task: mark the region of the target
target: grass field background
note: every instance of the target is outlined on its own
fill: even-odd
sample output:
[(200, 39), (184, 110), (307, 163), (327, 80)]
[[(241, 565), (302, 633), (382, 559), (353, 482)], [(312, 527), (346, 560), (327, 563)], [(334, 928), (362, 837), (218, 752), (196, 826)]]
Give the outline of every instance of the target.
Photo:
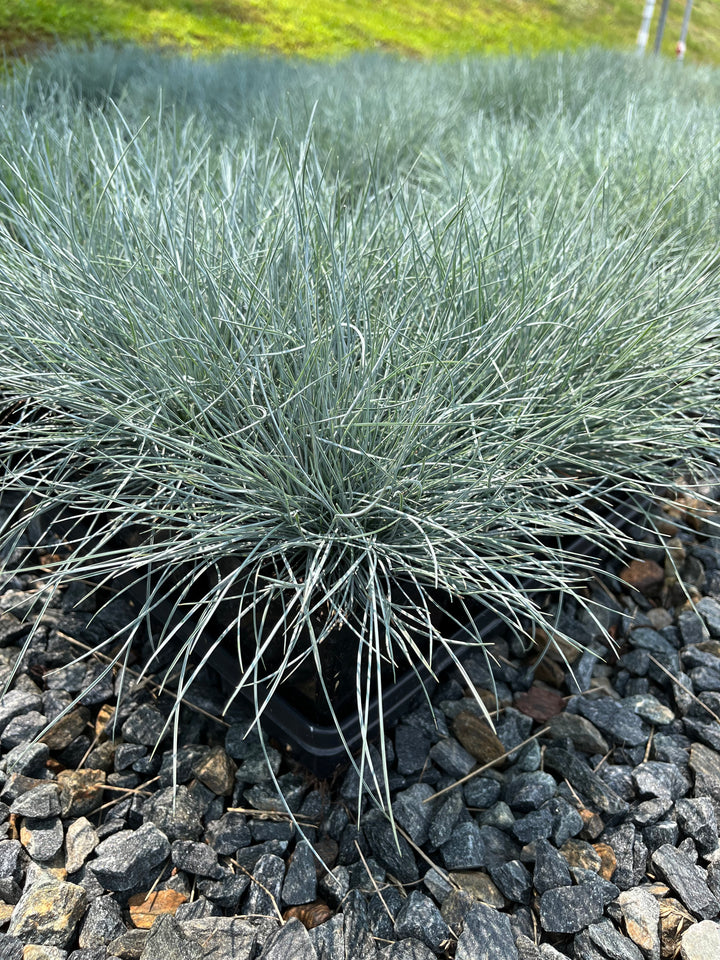
[[(56, 40), (90, 41), (96, 38), (178, 47), (202, 52), (247, 49), (315, 57), (336, 56), (354, 50), (381, 49), (419, 57), (476, 52), (524, 52), (594, 45), (617, 48), (629, 48), (635, 43), (645, 0), (405, 0), (141, 0), (5, 0), (0, 6), (0, 43), (9, 54), (30, 53)], [(693, 62), (720, 63), (720, 4), (715, 0), (694, 0), (687, 56)], [(685, 4), (684, 0), (671, 0), (662, 51), (671, 57), (678, 38)], [(649, 47), (653, 40), (662, 0), (657, 0)]]

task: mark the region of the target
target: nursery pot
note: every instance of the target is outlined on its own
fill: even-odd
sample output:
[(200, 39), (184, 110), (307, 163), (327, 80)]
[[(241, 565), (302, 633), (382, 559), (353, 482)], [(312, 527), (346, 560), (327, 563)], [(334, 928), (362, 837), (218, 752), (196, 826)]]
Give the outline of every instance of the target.
[[(413, 667), (399, 662), (396, 672), (386, 669), (381, 692), (376, 694), (365, 708), (365, 728), (359, 719), (357, 667), (358, 639), (347, 627), (329, 633), (320, 645), (324, 685), (320, 682), (314, 659), (310, 656), (274, 691), (262, 715), (262, 728), (265, 734), (275, 739), (300, 762), (320, 777), (328, 776), (367, 740), (378, 735), (381, 716), (386, 727), (409, 710), (412, 703), (453, 661), (444, 646), (436, 644), (431, 660), (432, 673), (419, 662)], [(218, 641), (225, 625), (217, 615), (196, 645), (197, 657), (210, 652), (208, 663), (230, 694), (241, 678), (235, 636)], [(478, 606), (473, 630), (448, 630), (447, 625), (456, 622), (448, 616), (444, 631), (441, 611), (435, 624), (454, 644), (466, 643), (469, 650), (476, 649), (478, 635), (491, 651), (493, 640), (505, 629), (501, 618)], [(116, 577), (113, 589), (127, 589), (129, 597), (142, 607), (145, 600), (146, 581), (128, 575)], [(159, 627), (178, 624), (170, 601), (163, 601), (154, 608), (150, 620)], [(77, 525), (78, 517), (49, 520), (46, 529), (54, 540), (62, 540), (63, 532)], [(240, 693), (254, 712), (256, 699), (262, 705), (267, 694), (267, 684), (259, 681), (255, 689), (246, 686)], [(634, 512), (628, 504), (619, 504), (612, 510), (612, 521), (619, 531), (630, 523)], [(563, 544), (573, 554), (591, 556), (597, 549), (581, 538)], [(264, 668), (275, 666), (278, 656), (270, 647)], [(186, 623), (177, 628), (178, 642), (190, 632)], [(248, 643), (257, 644), (249, 624), (244, 630)], [(442, 597), (436, 594), (435, 602), (440, 611)], [(278, 645), (282, 648), (282, 635), (278, 630)], [(333, 708), (328, 704), (325, 690), (329, 693)], [(407, 597), (409, 589), (406, 584), (402, 591)]]
[[(362, 741), (378, 736), (381, 715), (386, 728), (410, 709), (412, 704), (453, 662), (444, 646), (436, 644), (432, 659), (432, 673), (418, 662), (414, 667), (399, 662), (396, 672), (386, 669), (381, 692), (372, 698), (365, 712), (366, 730), (362, 727), (358, 711), (357, 638), (349, 628), (342, 628), (329, 634), (320, 644), (324, 686), (320, 681), (314, 660), (311, 656), (274, 691), (262, 716), (263, 731), (289, 749), (296, 759), (320, 777), (328, 776), (362, 745)], [(215, 642), (225, 624), (216, 619), (197, 646), (199, 656), (212, 650), (208, 662), (222, 684), (231, 692), (241, 677), (235, 638)], [(466, 642), (468, 650), (477, 649), (477, 635), (490, 648), (505, 628), (501, 618), (478, 604), (473, 631), (446, 628), (454, 622), (448, 617), (443, 634), (456, 644)], [(619, 531), (630, 524), (635, 512), (627, 503), (615, 505), (611, 519)], [(564, 543), (565, 547), (574, 554), (591, 556), (597, 553), (597, 548), (580, 537)], [(167, 622), (171, 606), (160, 604), (152, 616), (159, 622)], [(257, 702), (263, 704), (267, 692), (267, 683), (257, 682)], [(252, 688), (245, 688), (240, 693), (255, 710), (255, 694)], [(435, 625), (443, 629), (441, 611)], [(274, 666), (272, 648), (267, 666)], [(256, 644), (255, 635), (249, 635), (248, 643)], [(328, 704), (325, 689), (329, 692), (333, 707)], [(144, 596), (138, 591), (137, 602), (142, 603)], [(439, 611), (441, 596), (435, 595)], [(277, 645), (282, 646), (281, 631)]]

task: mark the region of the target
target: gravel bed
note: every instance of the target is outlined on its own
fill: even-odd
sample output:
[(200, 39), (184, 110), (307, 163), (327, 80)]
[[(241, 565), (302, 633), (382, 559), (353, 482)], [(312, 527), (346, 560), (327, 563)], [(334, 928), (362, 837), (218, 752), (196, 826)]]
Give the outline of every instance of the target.
[[(74, 584), (43, 615), (36, 637), (19, 662), (39, 582), (17, 577), (0, 592), (0, 681), (14, 677), (0, 704), (0, 960), (164, 960), (430, 960), (441, 956), (463, 960), (640, 960), (720, 958), (720, 540), (710, 518), (688, 520), (680, 504), (659, 519), (670, 556), (649, 536), (632, 564), (607, 566), (623, 579), (599, 578), (587, 588), (598, 618), (616, 638), (618, 656), (607, 651), (594, 618), (566, 603), (561, 616), (564, 631), (606, 659), (567, 648), (567, 662), (552, 650), (536, 664), (513, 640), (496, 638), (493, 649), (500, 709), (493, 732), (457, 677), (447, 677), (434, 693), (435, 717), (422, 698), (392, 731), (387, 743), (398, 844), (386, 818), (365, 801), (358, 829), (357, 774), (343, 772), (330, 783), (317, 783), (274, 744), (268, 756), (305, 836), (298, 835), (277, 797), (259, 741), (240, 706), (220, 721), (224, 700), (211, 673), (198, 682), (179, 724), (174, 790), (172, 730), (163, 731), (171, 702), (153, 683), (127, 684), (118, 705), (118, 681), (96, 657), (73, 663), (85, 645), (101, 643), (123, 620), (122, 602), (92, 618), (93, 602)], [(490, 678), (482, 655), (467, 657), (466, 670), (483, 697), (490, 697)], [(81, 691), (89, 689), (79, 705), (62, 714)], [(311, 843), (330, 871), (318, 864)]]

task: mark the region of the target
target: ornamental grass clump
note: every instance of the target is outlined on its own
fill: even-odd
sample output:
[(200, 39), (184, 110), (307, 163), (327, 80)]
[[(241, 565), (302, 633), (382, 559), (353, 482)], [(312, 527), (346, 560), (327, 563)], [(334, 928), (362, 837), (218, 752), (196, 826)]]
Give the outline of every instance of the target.
[[(54, 90), (52, 97), (5, 117), (0, 164), (0, 329), (2, 417), (0, 435), (5, 462), (0, 491), (20, 491), (25, 503), (2, 533), (6, 576), (13, 575), (13, 545), (60, 521), (68, 551), (44, 572), (43, 602), (72, 578), (121, 593), (142, 588), (134, 618), (109, 642), (111, 665), (123, 667), (130, 643), (152, 623), (156, 657), (177, 681), (177, 704), (221, 644), (235, 653), (239, 671), (228, 701), (248, 692), (259, 722), (277, 687), (312, 664), (332, 713), (334, 692), (327, 682), (327, 655), (341, 641), (340, 660), (356, 679), (356, 707), (364, 731), (371, 727), (371, 704), (398, 670), (431, 668), (433, 653), (443, 647), (462, 673), (461, 648), (485, 648), (475, 615), (487, 609), (528, 642), (540, 626), (553, 641), (563, 636), (539, 601), (549, 591), (584, 603), (583, 582), (596, 563), (569, 548), (574, 537), (615, 552), (624, 546), (612, 518), (620, 504), (668, 494), (718, 463), (718, 276), (709, 213), (695, 197), (695, 229), (687, 236), (667, 212), (698, 175), (694, 168), (655, 205), (637, 195), (619, 195), (605, 180), (583, 187), (586, 171), (541, 169), (522, 129), (515, 128), (539, 181), (523, 195), (508, 182), (531, 183), (530, 169), (487, 170), (487, 144), (467, 158), (465, 179), (446, 153), (424, 151), (413, 166), (392, 172), (368, 152), (364, 179), (346, 177), (309, 128), (299, 144), (254, 138), (251, 129), (222, 135), (212, 124), (163, 108), (136, 126), (108, 101), (99, 110)], [(357, 764), (363, 784), (371, 756), (366, 738)], [(377, 769), (378, 803), (389, 803)]]

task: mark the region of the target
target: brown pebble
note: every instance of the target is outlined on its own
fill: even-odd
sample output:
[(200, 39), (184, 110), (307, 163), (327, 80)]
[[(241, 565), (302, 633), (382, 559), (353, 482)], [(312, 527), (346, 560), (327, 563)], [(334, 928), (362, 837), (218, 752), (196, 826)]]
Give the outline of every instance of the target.
[(469, 696), (479, 699), (491, 715), (497, 710), (499, 706), (508, 704), (505, 702), (499, 702), (495, 693), (491, 690), (480, 687), (474, 686), (469, 692)]
[(218, 796), (228, 796), (232, 794), (235, 782), (236, 765), (223, 748), (218, 746), (212, 749), (193, 769), (193, 773), (202, 784)]
[(613, 849), (607, 843), (596, 843), (591, 845), (600, 858), (601, 862), (599, 873), (605, 880), (610, 881), (617, 867), (617, 861)]
[(665, 575), (664, 570), (654, 560), (634, 560), (620, 572), (620, 579), (631, 587), (643, 593), (659, 588), (664, 583)]
[(330, 918), (334, 913), (326, 903), (319, 901), (315, 902), (299, 906), (294, 906), (286, 910), (283, 915), (283, 920), (286, 921), (294, 918), (299, 920), (307, 929), (311, 929), (320, 925)]
[(556, 689), (561, 689), (564, 683), (566, 672), (560, 664), (545, 656), (534, 668), (534, 674), (536, 679), (541, 681)]
[(569, 867), (580, 867), (586, 869), (592, 870), (599, 873), (602, 865), (601, 857), (592, 845), (585, 841), (573, 839), (569, 839), (559, 848), (559, 852), (565, 859)]
[(568, 663), (573, 664), (582, 654), (582, 649), (576, 644), (571, 643), (567, 640), (558, 636), (549, 637), (543, 629), (539, 629), (536, 633), (536, 643), (542, 647), (549, 643), (544, 659), (550, 659), (560, 664), (565, 675)]
[(583, 828), (579, 835), (580, 839), (591, 841), (598, 838), (605, 828), (602, 818), (595, 812), (583, 807), (578, 810), (583, 821)]
[(488, 874), (480, 870), (472, 870), (470, 871), (454, 871), (449, 874), (450, 879), (462, 890), (469, 894), (475, 899), (490, 906), (501, 909), (506, 906), (505, 899)]
[(502, 743), (486, 722), (472, 713), (462, 711), (454, 721), (453, 729), (456, 737), (465, 749), (476, 759), (482, 763), (488, 763), (498, 759), (506, 752)]
[(520, 694), (515, 699), (515, 707), (524, 714), (531, 717), (539, 723), (543, 723), (562, 712), (564, 708), (564, 699), (560, 693), (538, 685), (534, 683), (528, 691)]
[(167, 889), (150, 892), (142, 892), (130, 897), (128, 901), (130, 918), (135, 927), (141, 929), (149, 929), (159, 916), (169, 914), (174, 916), (179, 906), (188, 900), (186, 895), (175, 890)]
[(92, 769), (80, 769), (75, 771), (71, 770), (61, 771), (57, 776), (57, 781), (61, 789), (60, 800), (62, 817), (80, 817), (92, 812), (101, 802), (102, 794), (107, 775), (104, 771)]
[(95, 734), (100, 742), (109, 738), (112, 732), (111, 728), (113, 719), (115, 715), (116, 709), (113, 705), (105, 704), (99, 709), (95, 723)]
[(62, 717), (39, 738), (53, 751), (60, 751), (64, 749), (83, 732), (90, 718), (89, 710), (84, 707), (79, 707)]

